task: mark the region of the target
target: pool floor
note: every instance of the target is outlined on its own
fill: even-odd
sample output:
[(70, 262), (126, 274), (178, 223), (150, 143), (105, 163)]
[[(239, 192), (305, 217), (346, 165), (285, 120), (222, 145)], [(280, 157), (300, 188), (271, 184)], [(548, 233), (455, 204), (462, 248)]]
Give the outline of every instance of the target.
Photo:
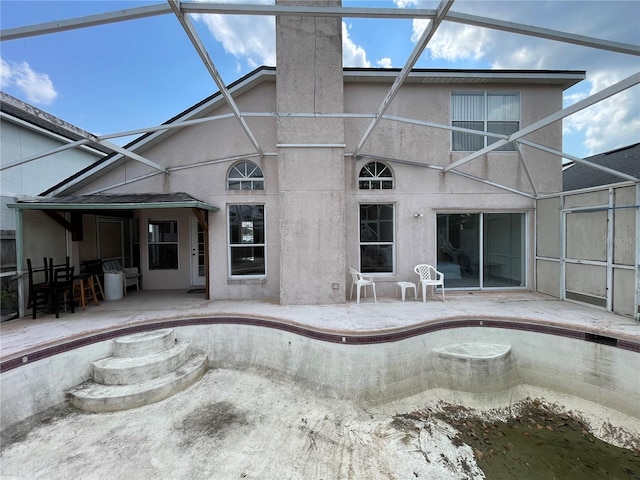
[[(473, 479), (484, 478), (475, 461), (472, 448), (456, 440), (457, 430), (432, 416), (427, 423), (417, 418), (398, 427), (398, 415), (436, 405), (443, 396), (442, 391), (433, 391), (381, 405), (365, 405), (346, 400), (333, 398), (281, 375), (264, 370), (210, 369), (202, 380), (188, 389), (164, 401), (136, 409), (116, 413), (89, 414), (69, 408), (48, 420), (42, 420), (19, 433), (12, 443), (5, 444), (0, 459), (0, 472), (3, 479), (163, 479), (326, 479)], [(488, 405), (486, 397), (481, 401)]]

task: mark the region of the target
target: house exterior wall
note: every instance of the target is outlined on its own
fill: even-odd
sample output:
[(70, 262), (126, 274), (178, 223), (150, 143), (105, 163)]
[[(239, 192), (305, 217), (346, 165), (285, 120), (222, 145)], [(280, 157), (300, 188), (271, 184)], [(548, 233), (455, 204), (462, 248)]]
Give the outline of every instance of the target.
[[(280, 304), (344, 303), (345, 279), (345, 243), (344, 134), (343, 120), (339, 118), (302, 117), (282, 115), (278, 120), (278, 158), (280, 258)], [(277, 65), (279, 70), (276, 93), (278, 113), (343, 113), (343, 92), (341, 20), (337, 18), (285, 17), (276, 18)], [(339, 6), (341, 1), (332, 1), (325, 4)], [(278, 0), (279, 5), (297, 3)]]
[[(164, 142), (142, 149), (141, 154), (172, 169), (168, 175), (154, 171), (145, 165), (129, 160), (125, 166), (111, 171), (77, 193), (86, 193), (121, 184), (104, 191), (137, 193), (184, 191), (221, 209), (209, 215), (210, 294), (212, 299), (279, 298), (283, 288), (282, 269), (286, 270), (287, 280), (293, 282), (304, 271), (316, 272), (322, 284), (291, 290), (297, 299), (284, 301), (313, 303), (307, 295), (325, 288), (322, 302), (343, 301), (351, 282), (346, 268), (359, 265), (359, 205), (363, 203), (391, 203), (395, 209), (395, 273), (376, 278), (377, 288), (381, 295), (395, 295), (395, 281), (416, 280), (412, 269), (416, 263), (436, 263), (436, 214), (457, 212), (533, 212), (535, 204), (534, 199), (449, 172), (445, 174), (427, 165), (443, 167), (468, 153), (451, 152), (450, 133), (446, 130), (383, 120), (360, 152), (388, 158), (395, 182), (394, 190), (358, 190), (359, 169), (370, 159), (345, 157), (329, 148), (277, 148), (282, 143), (334, 143), (340, 136), (339, 128), (331, 122), (286, 124), (271, 117), (246, 119), (266, 155), (247, 158), (262, 169), (265, 179), (265, 191), (230, 191), (225, 188), (228, 171), (241, 155), (251, 155), (254, 149), (234, 118), (200, 124), (181, 129)], [(264, 204), (267, 227), (266, 252), (266, 274), (265, 278), (231, 279), (229, 274), (227, 209), (230, 204)], [(475, 85), (408, 85), (402, 86), (387, 114), (448, 125), (451, 91), (478, 89)], [(461, 166), (463, 170), (524, 191), (532, 190), (516, 152), (495, 152)], [(545, 88), (537, 86), (482, 84), (482, 90), (521, 91), (523, 127), (551, 113), (560, 101), (561, 87)], [(344, 109), (347, 113), (375, 111), (391, 84), (371, 84), (348, 81), (344, 85)], [(559, 187), (561, 163), (547, 154), (531, 151), (526, 154), (528, 168), (539, 192)], [(274, 111), (278, 108), (275, 82), (265, 81), (235, 99), (241, 111)], [(165, 282), (163, 273), (141, 269), (145, 287), (188, 288), (190, 262), (184, 257), (173, 281)], [(349, 119), (341, 120), (347, 152), (355, 148), (371, 120)], [(553, 148), (561, 149), (561, 128), (555, 124), (533, 134)], [(325, 265), (326, 253), (317, 254), (320, 243), (345, 255), (330, 262), (340, 266), (340, 277), (334, 281), (338, 268), (318, 275)], [(527, 285), (535, 286), (533, 237), (527, 244), (528, 272)], [(537, 276), (541, 291), (556, 291), (552, 266), (551, 271), (544, 279)], [(557, 248), (554, 230), (547, 227), (538, 239), (539, 247), (547, 243)], [(222, 105), (206, 115), (219, 115), (230, 110)], [(528, 232), (534, 232), (535, 215), (528, 215)], [(312, 256), (311, 263), (301, 263), (300, 256)], [(140, 238), (145, 237), (144, 222), (140, 221)], [(524, 103), (535, 99), (535, 109)], [(400, 163), (416, 162), (424, 166)], [(332, 286), (339, 283), (337, 294)]]
[[(221, 209), (209, 215), (210, 298), (217, 299), (272, 298), (283, 304), (342, 303), (352, 287), (347, 268), (360, 266), (360, 204), (391, 204), (394, 210), (394, 267), (391, 273), (375, 275), (379, 295), (394, 295), (397, 281), (417, 280), (412, 268), (418, 263), (437, 264), (437, 215), (443, 213), (523, 213), (526, 224), (525, 257), (527, 273), (525, 287), (535, 286), (534, 261), (535, 194), (561, 190), (561, 163), (559, 157), (523, 146), (524, 166), (517, 152), (491, 152), (458, 167), (461, 172), (503, 185), (506, 189), (441, 169), (468, 156), (471, 152), (452, 152), (450, 130), (383, 118), (358, 153), (365, 157), (344, 156), (357, 148), (372, 118), (328, 118), (325, 114), (377, 112), (395, 77), (370, 79), (345, 76), (341, 62), (341, 22), (333, 18), (277, 17), (278, 79), (267, 75), (233, 96), (240, 112), (278, 112), (278, 116), (244, 117), (264, 154), (260, 156), (234, 117), (175, 129), (164, 140), (140, 145), (136, 152), (170, 169), (167, 175), (130, 159), (73, 193), (106, 192), (121, 193), (184, 192)], [(520, 129), (556, 112), (562, 105), (562, 86), (555, 81), (547, 84), (500, 79), (431, 81), (409, 76), (389, 106), (385, 115), (446, 126), (451, 124), (451, 94), (458, 91), (520, 92)], [(235, 204), (264, 205), (266, 228), (266, 275), (247, 278), (230, 276), (228, 209)], [(153, 213), (140, 213), (141, 271), (146, 288), (189, 288), (190, 246), (187, 236), (180, 250), (179, 272), (150, 271), (146, 263), (146, 219)], [(250, 160), (263, 169), (266, 189), (227, 191), (226, 180), (230, 169), (238, 160)], [(361, 168), (370, 161), (369, 154), (385, 160), (393, 172), (393, 190), (359, 190), (358, 178)], [(530, 134), (528, 139), (562, 151), (562, 124), (557, 122)], [(222, 100), (198, 114), (214, 116), (232, 112)], [(187, 229), (191, 212), (185, 210), (176, 214)], [(552, 267), (550, 284), (542, 287), (547, 292), (557, 288)], [(555, 242), (552, 233), (547, 243)]]
[[(555, 87), (534, 85), (498, 84), (408, 84), (401, 88), (387, 111), (387, 115), (446, 125), (451, 123), (450, 111), (451, 93), (462, 91), (519, 92), (521, 97), (521, 129), (555, 112), (562, 103), (562, 89)], [(385, 157), (419, 162), (444, 167), (467, 156), (471, 152), (451, 152), (451, 134), (448, 130), (383, 120), (361, 150), (362, 154), (373, 154)], [(524, 191), (530, 191), (531, 187), (517, 153), (499, 151), (490, 153), (460, 166), (458, 170)], [(561, 188), (561, 165), (558, 157), (527, 147), (522, 147), (528, 168), (538, 193), (558, 192)], [(357, 83), (346, 83), (345, 88), (345, 113), (358, 113), (375, 111), (390, 87), (390, 82), (364, 85)], [(496, 189), (486, 189), (483, 185), (460, 178), (453, 173), (448, 173), (439, 180), (436, 186), (428, 185), (428, 189), (438, 188), (442, 191), (461, 191), (472, 194), (478, 192), (496, 192)], [(557, 122), (532, 134), (526, 139), (560, 150), (562, 146), (562, 133), (561, 122)], [(346, 152), (353, 151), (368, 126), (370, 119), (348, 119), (345, 123)]]
[(25, 231), (32, 232), (38, 232), (38, 235), (25, 235), (23, 243), (25, 264), (26, 271), (26, 259), (31, 258), (35, 265), (42, 266), (44, 257), (53, 258), (54, 263), (58, 264), (64, 262), (66, 255), (66, 231), (58, 224), (41, 212), (37, 211), (23, 211), (23, 226)]

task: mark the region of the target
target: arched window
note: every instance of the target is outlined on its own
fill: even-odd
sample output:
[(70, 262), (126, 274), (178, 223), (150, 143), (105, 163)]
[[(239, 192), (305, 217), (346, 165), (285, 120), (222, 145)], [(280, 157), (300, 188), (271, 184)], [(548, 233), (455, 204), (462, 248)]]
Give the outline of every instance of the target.
[(381, 162), (369, 162), (361, 170), (359, 176), (359, 189), (393, 189), (393, 175), (390, 168), (385, 164)]
[(262, 171), (254, 162), (247, 161), (237, 163), (230, 169), (227, 180), (227, 190), (264, 190), (264, 179)]

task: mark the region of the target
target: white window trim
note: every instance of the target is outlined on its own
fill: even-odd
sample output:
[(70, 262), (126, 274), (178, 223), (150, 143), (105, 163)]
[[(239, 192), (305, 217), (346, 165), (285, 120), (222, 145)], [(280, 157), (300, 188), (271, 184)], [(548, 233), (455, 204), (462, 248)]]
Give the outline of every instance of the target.
[[(454, 95), (459, 94), (468, 94), (473, 93), (477, 94), (482, 93), (484, 105), (483, 112), (483, 128), (482, 133), (484, 134), (488, 133), (488, 116), (487, 99), (489, 94), (510, 95), (517, 95), (518, 99), (519, 108), (518, 129), (522, 128), (522, 114), (521, 91), (506, 90), (455, 90), (450, 92), (450, 123), (452, 127), (454, 122), (465, 122), (474, 121), (478, 122), (481, 120), (455, 119), (453, 117), (454, 110), (453, 107)], [(455, 131), (451, 131), (450, 138), (450, 152), (467, 152), (470, 150), (454, 150), (454, 143), (453, 139)], [(514, 145), (513, 150), (494, 150), (493, 153), (514, 153), (516, 150)], [(488, 146), (489, 135), (483, 135), (483, 148)]]
[[(268, 268), (267, 253), (267, 246), (266, 242), (267, 234), (267, 217), (266, 206), (264, 203), (256, 202), (248, 202), (244, 203), (236, 202), (231, 202), (227, 204), (226, 213), (227, 231), (226, 229), (227, 245), (227, 270), (228, 278), (234, 280), (242, 280), (263, 279), (267, 277)], [(262, 206), (263, 210), (264, 220), (263, 218), (265, 243), (257, 244), (240, 244), (235, 246), (231, 244), (231, 230), (229, 208), (236, 205), (243, 205)], [(231, 250), (236, 246), (243, 246), (250, 245), (264, 248), (264, 274), (250, 275), (232, 275), (232, 259)]]
[[(377, 161), (369, 161), (360, 167), (358, 174), (358, 190), (365, 190), (369, 192), (395, 190), (395, 176), (393, 171), (390, 166), (386, 163), (381, 161)], [(366, 166), (373, 163), (384, 165), (391, 175), (390, 177), (382, 177), (378, 175), (370, 177), (362, 177), (362, 172)], [(391, 188), (387, 189), (381, 188), (374, 189), (372, 188), (364, 189), (359, 186), (361, 181), (372, 182), (380, 182), (380, 187), (382, 187), (382, 182), (391, 182)]]
[[(156, 218), (147, 217), (146, 234), (146, 244), (147, 256), (146, 261), (148, 270), (153, 272), (162, 271), (180, 271), (180, 228), (179, 219), (175, 217), (165, 218), (166, 217)], [(175, 245), (177, 246), (177, 265), (176, 269), (153, 269), (152, 271), (149, 261), (149, 248), (153, 245)], [(155, 222), (175, 222), (176, 226), (176, 232), (177, 238), (175, 242), (150, 242), (148, 238), (148, 233), (149, 225)]]
[[(484, 230), (484, 216), (487, 214), (502, 213), (513, 214), (523, 214), (523, 219), (524, 251), (523, 255), (524, 271), (524, 285), (511, 287), (507, 286), (495, 287), (490, 287), (484, 286), (484, 275), (479, 275), (479, 283), (477, 287), (447, 287), (447, 290), (458, 291), (494, 291), (517, 290), (529, 290), (531, 284), (530, 280), (535, 273), (535, 266), (530, 253), (531, 243), (529, 236), (530, 231), (533, 227), (529, 224), (531, 218), (532, 210), (482, 210), (478, 211), (472, 210), (438, 210), (435, 212), (436, 220), (438, 215), (463, 214), (475, 214), (479, 215), (479, 228), (481, 232)], [(478, 249), (479, 266), (484, 264), (484, 235), (480, 235)], [(434, 237), (434, 245), (438, 246), (438, 235), (436, 226)], [(437, 266), (437, 257), (435, 263)]]
[[(226, 190), (231, 192), (240, 191), (265, 191), (265, 184), (264, 171), (259, 165), (254, 162), (247, 160), (242, 160), (242, 161), (234, 163), (229, 169), (226, 176)], [(237, 178), (231, 178), (230, 175), (239, 164), (250, 164), (260, 171), (262, 176), (258, 177), (250, 177), (244, 176)], [(248, 189), (233, 189), (229, 188), (229, 182), (239, 182), (241, 188), (243, 183), (250, 183), (252, 188)], [(258, 189), (254, 188), (254, 182), (262, 182), (262, 188)]]
[(396, 255), (397, 230), (396, 209), (396, 202), (388, 201), (390, 202), (380, 201), (363, 201), (358, 203), (358, 263), (359, 269), (362, 269), (361, 247), (363, 243), (360, 238), (361, 218), (361, 212), (360, 207), (363, 205), (389, 205), (392, 207), (393, 219), (393, 242), (363, 242), (367, 245), (392, 245), (392, 272), (367, 272), (362, 274), (378, 277), (391, 277), (396, 275), (397, 262)]

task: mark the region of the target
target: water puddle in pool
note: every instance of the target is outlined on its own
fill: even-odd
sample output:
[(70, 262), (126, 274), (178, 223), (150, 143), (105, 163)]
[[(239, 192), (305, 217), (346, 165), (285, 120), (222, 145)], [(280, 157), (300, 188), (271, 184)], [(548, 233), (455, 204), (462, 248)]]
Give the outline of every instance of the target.
[(468, 445), (473, 449), (478, 466), (484, 473), (487, 480), (540, 479), (577, 480), (598, 480), (607, 479), (640, 480), (640, 439), (631, 438), (623, 431), (612, 429), (608, 432), (611, 439), (617, 437), (630, 448), (622, 448), (603, 441), (591, 434), (585, 421), (573, 414), (560, 411), (537, 400), (530, 400), (519, 405), (516, 414), (495, 420), (464, 407), (449, 405), (441, 405), (437, 412), (412, 412), (411, 417), (422, 416), (425, 421), (431, 416), (438, 418), (452, 425), (459, 433), (455, 440)]

